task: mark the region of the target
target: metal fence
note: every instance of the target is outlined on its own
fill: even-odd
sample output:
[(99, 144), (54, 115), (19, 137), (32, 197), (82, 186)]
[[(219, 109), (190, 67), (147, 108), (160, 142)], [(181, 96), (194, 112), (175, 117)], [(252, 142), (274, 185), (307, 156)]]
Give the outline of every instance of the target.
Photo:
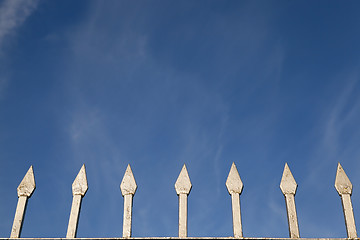
[[(335, 187), (341, 198), (348, 238), (355, 239), (357, 235), (351, 199), (352, 189), (352, 185), (350, 181), (339, 162), (337, 169), (335, 183)], [(175, 184), (175, 188), (176, 192), (179, 197), (179, 212), (178, 237), (164, 237), (160, 239), (184, 238), (193, 239), (230, 239), (226, 237), (220, 238), (210, 238), (206, 237), (200, 238), (195, 238), (187, 237), (187, 198), (191, 190), (192, 186), (185, 164), (184, 165)], [(233, 238), (251, 239), (252, 240), (265, 238), (249, 238), (243, 237), (241, 218), (240, 201), (240, 196), (243, 188), (243, 184), (235, 164), (233, 163), (226, 181), (226, 186), (228, 191), (231, 196), (233, 225)], [(290, 238), (300, 238), (298, 222), (295, 201), (295, 196), (297, 184), (290, 170), (289, 166), (285, 164), (280, 186), (285, 198)], [(21, 230), (27, 202), (28, 198), (30, 198), (35, 189), (35, 182), (33, 168), (32, 165), (17, 188), (18, 197), (18, 201), (12, 228), (10, 238), (20, 238)], [(81, 202), (86, 193), (88, 188), (85, 166), (84, 164), (80, 170), (72, 185), (73, 198), (69, 220), (66, 237), (68, 239), (75, 239), (80, 211)], [(120, 186), (121, 192), (124, 198), (123, 231), (122, 238), (131, 238), (132, 218), (132, 207), (133, 197), (137, 189), (137, 185), (132, 171), (130, 165), (128, 165)], [(156, 239), (154, 238), (136, 238), (139, 239)], [(114, 240), (119, 238), (110, 238)]]

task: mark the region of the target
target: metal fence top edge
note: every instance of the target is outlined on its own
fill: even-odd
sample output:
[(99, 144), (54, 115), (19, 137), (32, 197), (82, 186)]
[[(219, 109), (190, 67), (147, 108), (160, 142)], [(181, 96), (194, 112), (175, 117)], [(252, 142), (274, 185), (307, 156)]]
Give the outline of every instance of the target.
[(184, 238), (174, 237), (139, 237), (123, 238), (119, 237), (121, 238), (0, 238), (0, 240), (54, 240), (121, 240), (128, 239), (141, 240), (162, 239), (160, 240), (174, 239), (178, 240), (182, 239), (193, 240), (197, 239), (204, 240), (221, 240), (223, 239), (228, 240), (233, 239), (254, 240), (294, 240), (298, 239), (305, 240), (350, 240), (348, 239), (360, 240), (360, 238), (273, 238), (255, 237), (257, 238), (247, 237), (238, 238), (232, 237), (188, 237)]
[(76, 238), (76, 235), (80, 211), (81, 201), (88, 189), (87, 179), (85, 165), (82, 166), (72, 185), (73, 198), (67, 231), (66, 238), (39, 238), (33, 237), (25, 238), (21, 238), (21, 230), (27, 202), (36, 188), (33, 167), (30, 167), (17, 189), (18, 193), (18, 202), (11, 232), (10, 238), (0, 238), (0, 240), (22, 239), (33, 240), (60, 240), (64, 239), (77, 240), (99, 240), (136, 239), (140, 240), (153, 239), (196, 239), (207, 240), (233, 239), (256, 240), (288, 240), (292, 239), (317, 240), (335, 240), (358, 239), (351, 200), (352, 184), (346, 174), (340, 163), (338, 163), (335, 182), (335, 187), (341, 198), (347, 233), (347, 238), (300, 238), (299, 229), (295, 204), (295, 197), (297, 184), (286, 162), (280, 184), (280, 188), (285, 198), (288, 221), (289, 233), (289, 238), (255, 237), (243, 237), (240, 206), (240, 195), (242, 191), (243, 184), (235, 164), (233, 162), (225, 184), (231, 197), (233, 224), (233, 236), (219, 237), (187, 237), (187, 198), (192, 187), (189, 175), (184, 164), (175, 184), (175, 188), (176, 192), (179, 197), (179, 231), (177, 237), (131, 237), (132, 229), (132, 200), (137, 188), (135, 179), (129, 163), (120, 186), (120, 190), (124, 198), (123, 229), (122, 237)]

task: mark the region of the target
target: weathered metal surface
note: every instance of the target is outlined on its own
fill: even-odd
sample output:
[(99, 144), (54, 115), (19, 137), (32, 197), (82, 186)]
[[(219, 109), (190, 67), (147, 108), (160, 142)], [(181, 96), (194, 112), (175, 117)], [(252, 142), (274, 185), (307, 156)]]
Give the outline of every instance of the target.
[(78, 222), (80, 211), (82, 198), (88, 190), (88, 186), (86, 174), (85, 165), (83, 165), (80, 170), (72, 185), (72, 189), (73, 199), (70, 214), (67, 231), (66, 238), (75, 238), (77, 230)]
[(243, 189), (243, 183), (241, 179), (237, 169), (235, 163), (232, 163), (232, 165), (227, 178), (226, 182), (226, 186), (228, 191), (231, 196), (232, 193), (236, 193), (241, 194), (241, 193)]
[(185, 164), (184, 164), (182, 169), (179, 175), (175, 184), (176, 193), (178, 194), (178, 195), (182, 193), (187, 195), (190, 193), (192, 186), (188, 173), (187, 169)]
[(83, 164), (79, 172), (72, 185), (72, 191), (73, 195), (79, 195), (84, 196), (88, 189), (87, 177), (86, 173), (85, 164)]
[(280, 185), (281, 190), (283, 193), (284, 194), (291, 194), (295, 195), (296, 193), (297, 188), (297, 184), (289, 168), (287, 163), (285, 163), (285, 167), (284, 168), (282, 177)]
[(23, 179), (19, 185), (17, 189), (18, 197), (23, 196), (30, 198), (32, 194), (36, 187), (34, 175), (33, 168), (31, 165)]
[(243, 189), (243, 184), (235, 164), (233, 162), (228, 176), (226, 182), (226, 186), (228, 191), (231, 196), (232, 204), (233, 228), (234, 237), (237, 238), (243, 237), (242, 226), (241, 218), (240, 201), (240, 195)]
[[(192, 186), (185, 164), (182, 169), (175, 184), (175, 189), (179, 197), (179, 237), (154, 237), (132, 238), (135, 239), (199, 239), (203, 240), (208, 239), (213, 239), (217, 240), (224, 239), (230, 239), (259, 240), (285, 240), (288, 238), (246, 238), (242, 237), (242, 230), (240, 206), (240, 195), (243, 189), (243, 184), (240, 177), (234, 162), (233, 162), (226, 182), (226, 186), (232, 200), (233, 223), (234, 237), (187, 237), (187, 197), (191, 190)], [(332, 240), (359, 239), (357, 236), (351, 199), (352, 189), (352, 185), (339, 162), (335, 182), (335, 188), (341, 197), (343, 207), (348, 238), (300, 238), (294, 195), (295, 196), (297, 188), (297, 184), (287, 164), (285, 166), (280, 185), (281, 190), (285, 196), (289, 226), (289, 234), (292, 239), (317, 240)], [(32, 194), (35, 188), (35, 181), (32, 165), (17, 188), (18, 201), (10, 238), (0, 238), (0, 240), (11, 239), (19, 239), (27, 202), (27, 200)], [(131, 237), (132, 205), (132, 200), (137, 188), (137, 185), (129, 164), (120, 185), (121, 192), (124, 197), (124, 213), (123, 238), (80, 238), (76, 240), (96, 240), (105, 239), (109, 240), (126, 239)], [(73, 200), (66, 239), (75, 239), (80, 208), (82, 198), (88, 189), (85, 166), (83, 165), (74, 181), (72, 185), (73, 195)], [(25, 238), (28, 240), (59, 240), (64, 238)]]
[(335, 183), (335, 187), (338, 193), (341, 197), (344, 215), (348, 238), (357, 238), (357, 234), (352, 205), (351, 199), (352, 189), (352, 184), (347, 176), (340, 163), (338, 163), (337, 171), (336, 176)]
[(296, 208), (295, 203), (295, 199), (294, 197), (296, 192), (297, 186), (297, 184), (289, 168), (287, 163), (286, 162), (284, 169), (280, 185), (281, 190), (284, 195), (286, 203), (287, 214), (288, 220), (289, 230), (289, 234), (290, 238), (300, 238), (298, 223)]
[(175, 184), (175, 188), (176, 192), (179, 197), (179, 238), (186, 238), (187, 236), (187, 197), (191, 190), (192, 186), (186, 167), (186, 165), (184, 164)]
[(122, 194), (124, 198), (124, 204), (123, 225), (123, 237), (126, 238), (130, 238), (131, 236), (132, 213), (132, 200), (137, 188), (137, 185), (129, 163), (128, 165), (121, 183), (120, 187)]
[(19, 238), (21, 233), (21, 230), (27, 202), (27, 199), (30, 198), (32, 194), (36, 187), (34, 175), (33, 168), (31, 165), (27, 172), (17, 189), (18, 197), (18, 201), (14, 219), (10, 236), (10, 238)]
[(120, 188), (123, 196), (130, 194), (134, 195), (137, 189), (137, 185), (130, 165), (129, 163), (128, 165), (121, 183)]

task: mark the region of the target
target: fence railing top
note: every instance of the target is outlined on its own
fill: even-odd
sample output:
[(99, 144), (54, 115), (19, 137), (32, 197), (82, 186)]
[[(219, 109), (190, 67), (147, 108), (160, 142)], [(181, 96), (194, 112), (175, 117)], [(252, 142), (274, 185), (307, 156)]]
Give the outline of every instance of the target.
[[(156, 239), (166, 240), (167, 239), (176, 239), (174, 240), (182, 239), (193, 240), (191, 239), (197, 240), (195, 239), (204, 240), (220, 240), (224, 239), (228, 240), (231, 239), (252, 240), (291, 240), (288, 238), (277, 238), (269, 237), (271, 238), (259, 237), (243, 237), (239, 238), (231, 237), (188, 237), (184, 238), (178, 237), (131, 237), (131, 239), (137, 240)], [(16, 239), (23, 240), (118, 240), (129, 239), (129, 238), (119, 237), (113, 238), (107, 237), (103, 237), (105, 238), (0, 238), (0, 240), (12, 240)], [(360, 240), (360, 238), (299, 238), (297, 239), (306, 240), (347, 240), (351, 239), (356, 240)], [(293, 240), (295, 239), (290, 239)]]
[(191, 190), (192, 186), (185, 163), (179, 175), (175, 184), (176, 193), (179, 195), (180, 194), (189, 194)]
[(281, 190), (283, 193), (284, 194), (296, 194), (297, 184), (293, 176), (287, 163), (286, 162), (284, 169), (280, 185)]
[(134, 195), (136, 191), (137, 187), (137, 186), (130, 164), (128, 164), (127, 168), (124, 175), (121, 183), (120, 186), (121, 191), (123, 196), (126, 195), (130, 194)]
[(17, 189), (18, 196), (24, 196), (31, 197), (32, 194), (36, 187), (34, 175), (33, 168), (31, 165), (23, 179), (19, 185)]
[(352, 184), (349, 179), (342, 167), (340, 163), (338, 163), (337, 171), (336, 176), (335, 183), (335, 187), (339, 195), (346, 194), (352, 194)]
[[(219, 239), (243, 239), (254, 240), (261, 239), (276, 240), (289, 239), (287, 238), (255, 238), (243, 237), (242, 233), (242, 229), (240, 205), (240, 195), (243, 189), (243, 183), (234, 162), (232, 164), (225, 184), (231, 197), (234, 237), (187, 237), (187, 198), (192, 188), (192, 184), (185, 163), (183, 166), (175, 183), (175, 188), (177, 195), (179, 195), (179, 237), (139, 237), (133, 239)], [(335, 182), (335, 187), (341, 198), (347, 233), (348, 238), (300, 238), (303, 239), (335, 240), (354, 239), (358, 239), (351, 200), (352, 188), (352, 184), (345, 172), (340, 163), (338, 163)], [(31, 165), (17, 188), (18, 198), (18, 202), (11, 232), (10, 239), (24, 239), (33, 240), (40, 239), (44, 240), (49, 239), (59, 240), (64, 238), (20, 238), (21, 229), (28, 199), (36, 188), (33, 168)], [(290, 238), (295, 239), (300, 239), (299, 229), (295, 204), (295, 195), (297, 188), (297, 184), (293, 176), (287, 163), (285, 165), (280, 184), (280, 188), (285, 198)], [(132, 202), (133, 197), (137, 189), (137, 185), (130, 164), (127, 167), (120, 186), (121, 192), (124, 198), (124, 205), (123, 238), (76, 238), (79, 239), (89, 239), (93, 240), (107, 239), (111, 240), (131, 238)], [(88, 189), (88, 185), (85, 166), (83, 164), (72, 185), (73, 199), (70, 215), (67, 235), (66, 239), (75, 239), (80, 211), (81, 201)], [(5, 240), (9, 238), (0, 238)]]
[(229, 193), (230, 194), (235, 193), (239, 193), (240, 195), (243, 189), (243, 183), (241, 179), (237, 169), (235, 163), (232, 163), (232, 165), (226, 181), (226, 186)]
[(86, 176), (85, 164), (83, 164), (79, 172), (72, 185), (72, 189), (73, 195), (80, 195), (84, 196), (86, 192), (88, 189), (87, 177)]

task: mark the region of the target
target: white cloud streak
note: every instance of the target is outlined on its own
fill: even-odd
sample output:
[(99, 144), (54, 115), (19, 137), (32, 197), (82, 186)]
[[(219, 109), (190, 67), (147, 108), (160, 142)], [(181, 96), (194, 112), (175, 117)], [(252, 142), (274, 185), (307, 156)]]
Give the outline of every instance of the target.
[(31, 14), (35, 10), (37, 6), (38, 2), (37, 0), (6, 0), (1, 4), (0, 9), (0, 52), (2, 52), (3, 45), (6, 38), (12, 34), (13, 34), (15, 29), (19, 27)]
[[(316, 165), (312, 167), (312, 178), (308, 179), (312, 182), (319, 174), (320, 170), (326, 166), (331, 166), (338, 161), (344, 160), (344, 154), (348, 149), (353, 148), (353, 144), (357, 144), (354, 142), (348, 142), (346, 145), (341, 143), (343, 135), (348, 131), (355, 126), (359, 115), (360, 98), (356, 97), (355, 88), (358, 82), (358, 77), (356, 74), (349, 77), (346, 84), (341, 91), (338, 92), (338, 96), (332, 106), (328, 111), (325, 111), (324, 117), (322, 117), (325, 126), (321, 129), (319, 143), (318, 152), (315, 153)], [(348, 140), (358, 137), (356, 130), (352, 130), (347, 138)]]
[[(323, 198), (327, 200), (312, 204), (316, 210), (305, 205), (300, 217), (304, 220), (301, 221), (303, 232), (309, 236), (319, 236), (323, 233), (330, 237), (345, 234), (345, 229), (337, 226), (342, 220), (340, 206), (333, 185), (335, 179), (336, 167), (337, 162), (341, 162), (344, 167), (346, 172), (353, 183), (358, 182), (357, 172), (359, 151), (358, 146), (359, 139), (358, 120), (360, 116), (360, 99), (357, 94), (359, 79), (357, 72), (352, 74), (336, 76), (339, 79), (343, 79), (341, 84), (337, 83), (336, 89), (332, 87), (334, 99), (323, 105), (324, 110), (321, 114), (320, 121), (323, 125), (316, 132), (317, 139), (316, 146), (316, 150), (310, 154), (309, 169), (309, 173), (302, 183), (303, 191), (305, 191), (314, 198)], [(333, 220), (328, 222), (324, 221), (327, 215), (331, 214)], [(358, 196), (354, 195), (353, 201)]]

